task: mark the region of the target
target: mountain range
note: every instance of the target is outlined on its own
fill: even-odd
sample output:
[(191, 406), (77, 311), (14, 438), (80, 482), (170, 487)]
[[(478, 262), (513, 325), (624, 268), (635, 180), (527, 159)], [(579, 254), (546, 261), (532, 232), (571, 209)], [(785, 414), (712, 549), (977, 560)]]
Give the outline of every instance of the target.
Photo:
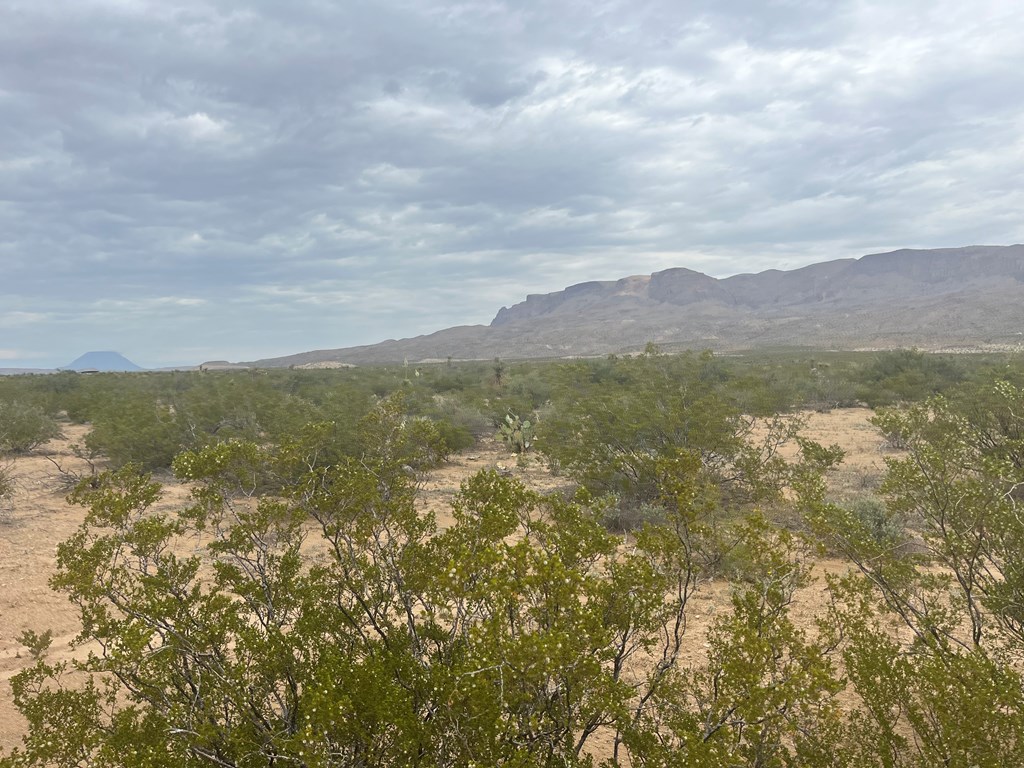
[(1024, 244), (924, 250), (903, 250), (824, 262), (789, 271), (773, 270), (718, 279), (689, 269), (675, 268), (648, 275), (582, 283), (554, 293), (530, 295), (522, 302), (499, 310), (489, 326), (458, 326), (415, 338), (385, 341), (375, 345), (313, 351), (251, 362), (264, 367), (331, 363), (373, 363), (454, 359), (537, 358), (601, 355), (637, 351), (651, 341), (667, 349), (696, 348), (730, 351), (789, 346), (844, 349), (873, 349), (911, 347), (933, 350), (1021, 349), (1024, 344)]

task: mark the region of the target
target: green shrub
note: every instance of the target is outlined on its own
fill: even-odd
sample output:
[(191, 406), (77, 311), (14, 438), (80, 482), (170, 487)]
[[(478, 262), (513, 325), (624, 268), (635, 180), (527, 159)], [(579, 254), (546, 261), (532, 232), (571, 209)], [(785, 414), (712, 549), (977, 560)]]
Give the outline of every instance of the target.
[(61, 432), (56, 422), (38, 406), (18, 401), (0, 402), (0, 452), (23, 453), (30, 451), (46, 441), (60, 436)]
[(106, 456), (116, 468), (132, 463), (147, 470), (164, 469), (170, 467), (173, 457), (185, 447), (185, 436), (174, 411), (168, 405), (163, 405), (143, 395), (126, 399), (115, 407), (110, 407), (95, 419), (92, 430), (85, 439), (86, 448), (90, 451)]
[(475, 440), (493, 434), (493, 425), (491, 420), (476, 406), (466, 403), (460, 398), (448, 395), (435, 395), (423, 409), (423, 414), (431, 418), (440, 424), (444, 423), (449, 426), (443, 429), (468, 435), (470, 439), (468, 444), (462, 445), (466, 438), (460, 438), (460, 446), (453, 449), (458, 450), (471, 447)]
[(13, 497), (15, 488), (10, 465), (0, 465), (0, 523), (8, 521), (10, 513), (10, 504)]
[(472, 448), (476, 444), (476, 439), (472, 433), (464, 426), (458, 426), (446, 421), (433, 422), (441, 439), (447, 450), (444, 452), (449, 455)]
[(858, 522), (877, 544), (886, 545), (893, 549), (900, 549), (905, 547), (909, 541), (906, 529), (906, 522), (903, 517), (890, 511), (882, 499), (871, 496), (863, 496), (843, 503), (842, 507), (850, 512)]
[[(778, 499), (794, 468), (779, 456), (778, 446), (795, 438), (799, 422), (771, 417), (760, 422), (742, 411), (730, 395), (721, 368), (713, 365), (710, 354), (677, 356), (645, 355), (639, 358), (601, 361), (600, 366), (581, 364), (565, 367), (560, 395), (538, 433), (538, 447), (555, 467), (597, 496), (614, 495), (624, 508), (660, 502), (665, 478), (661, 466), (684, 453), (698, 457), (702, 480), (717, 488), (723, 499), (735, 505)], [(841, 455), (805, 440), (801, 445), (805, 462), (824, 469)]]
[(646, 524), (659, 524), (664, 522), (666, 514), (664, 508), (651, 504), (643, 503), (638, 505), (628, 506), (610, 504), (603, 508), (600, 519), (605, 528), (612, 532), (623, 533), (639, 530)]
[(878, 353), (874, 361), (863, 369), (858, 376), (860, 383), (857, 393), (859, 398), (873, 408), (904, 402), (919, 402), (932, 395), (944, 392), (965, 379), (965, 374), (962, 363), (952, 357), (926, 353), (915, 349)]
[(0, 465), (0, 500), (9, 499), (14, 491), (14, 484), (10, 465)]

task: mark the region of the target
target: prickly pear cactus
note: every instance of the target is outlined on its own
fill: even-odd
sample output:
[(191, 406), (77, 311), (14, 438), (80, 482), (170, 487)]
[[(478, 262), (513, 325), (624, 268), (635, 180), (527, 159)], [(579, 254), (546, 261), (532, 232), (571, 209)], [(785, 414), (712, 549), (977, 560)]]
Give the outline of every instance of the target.
[(505, 416), (505, 420), (499, 425), (499, 436), (513, 453), (520, 454), (529, 450), (533, 443), (533, 426), (529, 420), (523, 420), (517, 415), (510, 412)]

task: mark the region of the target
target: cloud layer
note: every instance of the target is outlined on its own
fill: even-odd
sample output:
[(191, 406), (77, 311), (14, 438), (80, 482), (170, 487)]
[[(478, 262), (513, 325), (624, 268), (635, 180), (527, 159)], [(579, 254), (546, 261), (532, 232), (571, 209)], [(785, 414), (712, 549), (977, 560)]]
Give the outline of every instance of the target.
[(455, 324), (488, 322), (499, 306), (576, 282), (685, 266), (719, 276), (899, 248), (1024, 241), (1024, 167), (1023, 12), (1017, 2), (783, 0), (434, 2), (385, 0), (368, 4), (257, 0), (12, 0), (0, 26), (0, 343), (5, 365), (62, 365), (88, 349), (116, 349), (145, 366), (192, 363), (211, 358), (248, 359), (418, 334)]

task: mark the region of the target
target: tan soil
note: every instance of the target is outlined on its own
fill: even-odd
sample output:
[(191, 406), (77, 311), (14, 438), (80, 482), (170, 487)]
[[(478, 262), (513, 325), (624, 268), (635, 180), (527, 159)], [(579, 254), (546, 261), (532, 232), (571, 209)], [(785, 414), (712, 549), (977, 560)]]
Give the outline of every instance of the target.
[(76, 633), (78, 626), (74, 609), (63, 597), (50, 591), (47, 582), (54, 569), (57, 544), (71, 535), (82, 517), (81, 510), (70, 508), (64, 501), (65, 490), (60, 483), (58, 470), (44, 456), (51, 453), (68, 471), (88, 472), (87, 464), (70, 454), (70, 443), (80, 442), (86, 431), (80, 426), (65, 426), (65, 438), (52, 441), (30, 455), (11, 460), (11, 475), (17, 488), (11, 502), (0, 501), (0, 638), (0, 746), (11, 747), (23, 731), (23, 720), (14, 709), (8, 679), (31, 661), (16, 638), (25, 630), (44, 631), (51, 628), (54, 635), (55, 660), (67, 656), (69, 643)]
[(847, 452), (841, 465), (829, 475), (829, 488), (837, 498), (849, 498), (876, 491), (885, 469), (885, 458), (896, 454), (887, 448), (878, 429), (868, 421), (874, 415), (872, 410), (865, 408), (836, 409), (828, 413), (810, 412), (803, 415), (807, 424), (801, 434), (824, 445), (838, 444)]
[[(17, 639), (24, 630), (52, 631), (55, 638), (48, 657), (52, 662), (81, 656), (89, 650), (70, 647), (78, 628), (75, 608), (47, 586), (56, 564), (56, 546), (71, 535), (84, 517), (84, 509), (70, 506), (64, 501), (68, 489), (49, 457), (71, 472), (88, 473), (88, 464), (72, 455), (71, 444), (81, 443), (87, 429), (76, 425), (65, 425), (63, 438), (51, 441), (31, 454), (9, 460), (17, 491), (11, 501), (0, 500), (0, 749), (7, 750), (19, 743), (25, 723), (14, 707), (8, 680), (31, 662), (27, 652)], [(836, 495), (847, 496), (870, 491), (884, 466), (878, 433), (867, 421), (872, 413), (866, 409), (844, 409), (825, 414), (807, 414), (806, 436), (824, 443), (839, 443), (848, 453), (843, 467), (831, 474), (830, 482)], [(537, 490), (548, 491), (566, 487), (565, 478), (553, 477), (535, 456), (519, 461), (494, 440), (485, 440), (473, 450), (458, 456), (423, 480), (419, 502), (425, 510), (433, 510), (442, 528), (451, 524), (449, 505), (461, 482), (481, 469), (493, 468), (519, 478)], [(686, 661), (699, 662), (704, 645), (702, 639), (712, 619), (728, 608), (729, 586), (718, 582), (697, 593), (688, 616), (691, 640)], [(820, 582), (799, 593), (794, 610), (801, 622), (810, 623), (827, 602)], [(173, 481), (166, 483), (162, 505), (179, 506), (185, 503), (189, 489)], [(842, 571), (846, 565), (829, 561), (816, 564), (816, 571)]]

